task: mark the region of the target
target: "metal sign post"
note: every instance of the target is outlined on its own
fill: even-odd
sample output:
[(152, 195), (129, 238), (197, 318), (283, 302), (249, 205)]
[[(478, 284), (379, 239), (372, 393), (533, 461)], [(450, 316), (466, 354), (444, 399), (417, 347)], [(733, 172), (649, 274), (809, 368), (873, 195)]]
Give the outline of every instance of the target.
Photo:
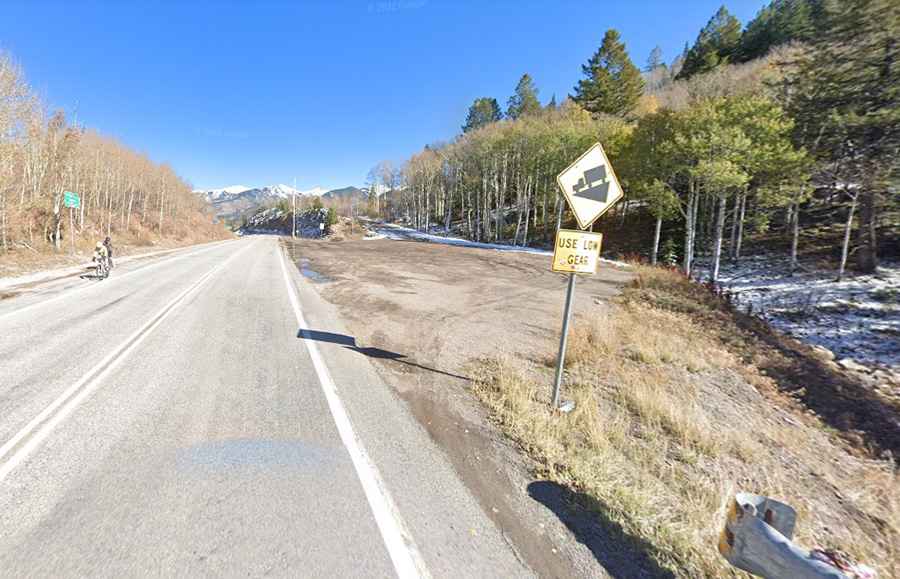
[(63, 201), (65, 207), (69, 208), (70, 218), (69, 235), (71, 239), (70, 246), (73, 254), (75, 251), (74, 218), (74, 210), (80, 207), (80, 198), (76, 193), (68, 191), (63, 191)]
[(75, 253), (75, 242), (74, 219), (74, 208), (70, 207), (70, 225), (69, 229), (70, 243), (70, 247), (73, 254)]
[(65, 207), (69, 208), (70, 221), (68, 234), (70, 237), (70, 248), (72, 253), (75, 253), (74, 215), (74, 210), (80, 207), (80, 197), (75, 193), (68, 191), (63, 191), (63, 203)]
[(559, 394), (563, 373), (567, 343), (567, 338), (571, 315), (571, 308), (576, 276), (575, 273), (569, 273), (561, 334), (555, 378), (552, 397), (552, 408), (556, 409), (559, 408)]
[(557, 233), (551, 271), (569, 273), (557, 364), (552, 394), (552, 409), (567, 412), (575, 408), (572, 402), (560, 403), (560, 392), (564, 369), (568, 333), (571, 317), (576, 273), (595, 273), (598, 264), (602, 235), (584, 231), (623, 196), (623, 192), (601, 145), (597, 142), (557, 176), (557, 182), (582, 231), (559, 229)]
[(553, 260), (551, 270), (557, 272), (568, 273), (568, 280), (559, 350), (552, 399), (552, 407), (564, 411), (572, 410), (571, 404), (560, 406), (559, 399), (559, 393), (563, 375), (568, 332), (570, 324), (576, 273), (594, 273), (597, 266), (602, 239), (602, 234), (596, 234), (589, 232), (570, 230), (559, 230), (556, 237)]

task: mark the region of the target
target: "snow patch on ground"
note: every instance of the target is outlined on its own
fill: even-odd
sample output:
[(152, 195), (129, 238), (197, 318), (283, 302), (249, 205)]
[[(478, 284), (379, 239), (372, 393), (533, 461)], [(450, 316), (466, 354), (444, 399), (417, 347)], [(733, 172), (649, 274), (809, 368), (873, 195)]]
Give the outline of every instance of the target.
[[(477, 242), (447, 235), (443, 228), (434, 228), (435, 233), (425, 233), (415, 229), (393, 224), (371, 224), (370, 230), (374, 232), (373, 236), (368, 236), (364, 239), (377, 239), (412, 240), (483, 249), (493, 249), (498, 251), (531, 253), (539, 255), (552, 256), (553, 252), (549, 250), (531, 247), (516, 246), (505, 244)], [(628, 267), (627, 263), (601, 258), (600, 261), (618, 267)]]
[[(487, 243), (454, 237), (447, 235), (443, 228), (433, 228), (434, 233), (427, 233), (408, 227), (391, 223), (373, 223), (369, 227), (373, 235), (368, 235), (363, 239), (385, 239), (423, 241), (430, 243), (441, 243), (445, 245), (454, 245), (462, 247), (473, 247), (481, 249), (494, 249), (498, 251), (510, 251), (540, 255), (553, 256), (552, 251), (535, 247), (523, 247), (516, 245), (509, 245), (501, 243)], [(629, 267), (627, 263), (610, 259), (601, 258), (601, 262), (618, 267)]]
[(850, 358), (868, 366), (900, 368), (900, 263), (885, 264), (876, 274), (851, 276), (837, 283), (833, 271), (800, 271), (790, 276), (788, 260), (760, 256), (747, 259), (737, 264), (723, 264), (720, 282), (736, 299), (742, 309), (752, 306), (752, 311), (765, 319), (775, 328), (810, 344), (823, 346), (834, 352), (837, 359)]
[(415, 229), (393, 224), (376, 224), (372, 226), (376, 234), (388, 239), (399, 240), (412, 240), (451, 245), (487, 249), (494, 249), (500, 251), (507, 251), (531, 253), (542, 255), (553, 255), (550, 251), (536, 248), (515, 246), (504, 244), (476, 242), (460, 238), (434, 233), (425, 233)]

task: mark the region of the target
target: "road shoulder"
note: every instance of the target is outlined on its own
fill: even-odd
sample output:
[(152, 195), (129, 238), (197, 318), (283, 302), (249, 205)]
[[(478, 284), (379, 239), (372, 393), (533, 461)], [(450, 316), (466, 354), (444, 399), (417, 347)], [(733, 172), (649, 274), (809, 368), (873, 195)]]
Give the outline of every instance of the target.
[(379, 471), (413, 536), (433, 576), (476, 576), (519, 577), (533, 574), (501, 529), (496, 526), (458, 475), (454, 467), (424, 428), (409, 411), (396, 391), (384, 381), (366, 355), (353, 345), (355, 337), (343, 322), (342, 310), (323, 299), (295, 267), (291, 273), (308, 324), (317, 337), (316, 341), (363, 445)]
[[(503, 537), (535, 572), (542, 576), (609, 576), (589, 546), (577, 537), (557, 511), (530, 494), (534, 465), (491, 422), (469, 389), (476, 367), (472, 361), (501, 352), (535, 354), (557, 340), (565, 288), (564, 277), (549, 272), (546, 256), (401, 241), (373, 240), (361, 242), (324, 242), (302, 241), (296, 244), (296, 258), (307, 288), (330, 302), (329, 306), (340, 312), (356, 351), (345, 349), (344, 355), (367, 356), (443, 454)], [(579, 290), (576, 311), (585, 313), (604, 306), (606, 298), (615, 295), (631, 274), (608, 268), (593, 279), (585, 279)]]

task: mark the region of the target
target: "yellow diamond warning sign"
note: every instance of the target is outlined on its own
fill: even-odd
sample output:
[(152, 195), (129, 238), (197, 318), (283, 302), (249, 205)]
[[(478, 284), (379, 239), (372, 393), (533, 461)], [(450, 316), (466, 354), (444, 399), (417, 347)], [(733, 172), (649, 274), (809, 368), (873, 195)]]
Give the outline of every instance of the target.
[(552, 266), (552, 271), (567, 273), (595, 273), (599, 257), (602, 238), (602, 234), (573, 230), (566, 230), (560, 229), (557, 233)]
[(569, 205), (581, 229), (586, 229), (623, 196), (621, 187), (600, 143), (596, 143), (591, 147), (557, 177), (557, 182)]

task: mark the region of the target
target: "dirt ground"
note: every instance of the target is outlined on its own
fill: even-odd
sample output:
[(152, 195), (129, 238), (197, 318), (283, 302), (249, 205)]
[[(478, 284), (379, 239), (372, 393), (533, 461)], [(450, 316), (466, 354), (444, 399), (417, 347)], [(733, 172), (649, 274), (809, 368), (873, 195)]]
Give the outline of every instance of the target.
[[(504, 354), (534, 358), (555, 350), (558, 341), (565, 295), (566, 277), (549, 271), (549, 256), (384, 239), (351, 241), (298, 240), (292, 244), (292, 253), (299, 268), (326, 299), (342, 308), (343, 317), (361, 349), (371, 352), (383, 377), (409, 405), (412, 412), (451, 459), (458, 472), (525, 561), (543, 577), (647, 576), (640, 559), (631, 556), (616, 545), (597, 545), (606, 539), (584, 535), (598, 532), (569, 512), (564, 491), (548, 486), (539, 493), (526, 460), (486, 418), (485, 412), (468, 390), (475, 360)], [(576, 317), (601, 307), (631, 278), (631, 273), (603, 262), (597, 274), (577, 278), (574, 306)]]

